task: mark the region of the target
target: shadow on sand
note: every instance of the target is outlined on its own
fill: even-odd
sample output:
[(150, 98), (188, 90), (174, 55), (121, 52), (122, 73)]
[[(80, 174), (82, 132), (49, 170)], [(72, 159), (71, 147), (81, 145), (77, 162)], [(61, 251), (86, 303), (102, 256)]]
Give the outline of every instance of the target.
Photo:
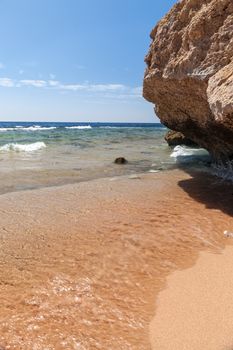
[(219, 210), (233, 217), (233, 182), (223, 180), (215, 176), (203, 171), (197, 171), (189, 169), (185, 167), (180, 166), (181, 169), (188, 173), (191, 177), (190, 179), (184, 180), (179, 181), (178, 184), (187, 194), (195, 200), (204, 204), (208, 209)]

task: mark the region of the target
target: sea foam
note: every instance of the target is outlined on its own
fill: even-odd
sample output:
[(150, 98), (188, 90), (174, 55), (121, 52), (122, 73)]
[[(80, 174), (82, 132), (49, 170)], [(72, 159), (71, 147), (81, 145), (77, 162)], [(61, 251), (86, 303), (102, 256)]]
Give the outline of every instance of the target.
[(43, 127), (38, 125), (34, 125), (32, 126), (27, 127), (19, 126), (18, 126), (7, 128), (8, 127), (4, 128), (0, 128), (0, 132), (17, 131), (17, 132), (20, 131), (43, 131), (56, 129), (56, 127)]
[(0, 128), (0, 132), (4, 132), (11, 131), (15, 130), (15, 128)]
[(208, 156), (209, 155), (207, 151), (201, 148), (192, 148), (185, 146), (177, 145), (179, 146), (176, 146), (170, 156), (170, 157), (175, 158), (176, 158), (177, 161), (188, 161), (196, 159), (204, 156)]
[(16, 152), (32, 152), (46, 148), (46, 144), (43, 142), (34, 142), (36, 143), (27, 144), (9, 143), (4, 145), (0, 147), (0, 151), (3, 152), (15, 151)]
[(85, 129), (91, 129), (93, 128), (89, 125), (85, 126), (76, 126), (64, 127), (67, 129), (76, 129), (80, 130)]
[(20, 130), (27, 131), (38, 131), (53, 130), (57, 128), (55, 127), (44, 127), (37, 125), (33, 125), (33, 126), (26, 127), (18, 126), (16, 127), (18, 132)]

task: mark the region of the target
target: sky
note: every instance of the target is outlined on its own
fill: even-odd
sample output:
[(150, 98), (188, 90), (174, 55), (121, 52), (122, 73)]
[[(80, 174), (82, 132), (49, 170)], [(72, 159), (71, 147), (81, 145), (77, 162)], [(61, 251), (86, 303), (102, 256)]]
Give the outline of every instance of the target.
[(0, 121), (25, 121), (108, 122), (157, 122), (152, 105), (142, 98), (142, 84), (145, 67), (144, 58), (148, 50), (150, 42), (150, 32), (157, 22), (174, 4), (177, 0), (0, 0), (0, 33), (1, 38), (0, 61)]

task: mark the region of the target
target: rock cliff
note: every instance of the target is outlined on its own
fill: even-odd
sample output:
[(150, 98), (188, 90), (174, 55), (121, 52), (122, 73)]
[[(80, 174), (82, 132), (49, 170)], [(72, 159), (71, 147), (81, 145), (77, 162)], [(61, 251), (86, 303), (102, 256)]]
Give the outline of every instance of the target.
[(149, 101), (155, 104), (155, 111), (162, 123), (171, 129), (182, 132), (186, 136), (208, 150), (217, 159), (233, 159), (233, 0), (184, 0), (178, 2), (171, 10), (157, 25), (151, 32), (152, 41), (149, 52), (145, 59), (147, 66), (145, 74), (143, 95)]

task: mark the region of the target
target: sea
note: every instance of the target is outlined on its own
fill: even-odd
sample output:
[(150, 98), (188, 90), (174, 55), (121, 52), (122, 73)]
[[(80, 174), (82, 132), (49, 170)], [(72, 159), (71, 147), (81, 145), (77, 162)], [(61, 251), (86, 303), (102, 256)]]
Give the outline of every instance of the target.
[[(104, 177), (131, 176), (143, 172), (155, 172), (174, 169), (182, 164), (187, 167), (204, 165), (208, 157), (208, 153), (201, 149), (178, 146), (173, 149), (168, 146), (164, 139), (167, 128), (157, 123), (83, 123), (39, 122), (0, 122), (0, 194), (22, 190), (75, 183)], [(114, 160), (118, 157), (124, 157), (128, 162), (123, 165), (114, 164)]]

